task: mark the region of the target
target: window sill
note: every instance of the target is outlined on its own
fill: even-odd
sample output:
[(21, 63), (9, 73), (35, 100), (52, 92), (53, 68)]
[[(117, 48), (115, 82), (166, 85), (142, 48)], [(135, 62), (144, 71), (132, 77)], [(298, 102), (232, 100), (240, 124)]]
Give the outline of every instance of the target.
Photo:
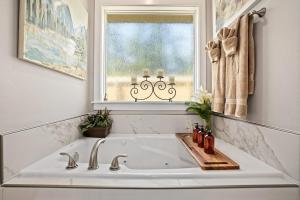
[(92, 102), (94, 110), (98, 110), (103, 109), (106, 107), (108, 110), (112, 110), (113, 114), (166, 114), (189, 114), (185, 111), (187, 106), (186, 107), (185, 102)]

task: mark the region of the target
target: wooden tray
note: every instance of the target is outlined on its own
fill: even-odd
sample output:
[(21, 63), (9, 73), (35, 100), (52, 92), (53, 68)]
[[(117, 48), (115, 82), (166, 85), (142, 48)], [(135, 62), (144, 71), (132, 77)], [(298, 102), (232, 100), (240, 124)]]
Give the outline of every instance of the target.
[(224, 154), (217, 149), (215, 147), (215, 154), (207, 154), (205, 153), (203, 148), (198, 147), (198, 145), (192, 141), (192, 134), (190, 133), (177, 133), (176, 135), (177, 137), (183, 144), (188, 150), (194, 158), (198, 163), (200, 167), (204, 170), (228, 170), (239, 169), (239, 165)]

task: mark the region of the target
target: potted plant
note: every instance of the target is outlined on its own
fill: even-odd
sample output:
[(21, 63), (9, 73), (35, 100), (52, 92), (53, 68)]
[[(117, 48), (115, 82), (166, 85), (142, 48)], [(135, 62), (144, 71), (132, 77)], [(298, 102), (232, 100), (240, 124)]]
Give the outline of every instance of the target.
[(83, 135), (87, 137), (94, 137), (103, 138), (107, 136), (110, 132), (110, 131), (112, 124), (112, 120), (110, 117), (110, 110), (109, 112), (106, 108), (103, 110), (98, 110), (96, 114), (92, 114), (88, 115), (86, 119), (79, 125), (79, 127)]
[(192, 112), (197, 114), (205, 121), (206, 125), (206, 129), (211, 130), (211, 120), (212, 110), (211, 106), (212, 102), (212, 95), (205, 90), (201, 87), (200, 92), (198, 99), (196, 99), (196, 101), (187, 102), (188, 108), (185, 110), (188, 112)]

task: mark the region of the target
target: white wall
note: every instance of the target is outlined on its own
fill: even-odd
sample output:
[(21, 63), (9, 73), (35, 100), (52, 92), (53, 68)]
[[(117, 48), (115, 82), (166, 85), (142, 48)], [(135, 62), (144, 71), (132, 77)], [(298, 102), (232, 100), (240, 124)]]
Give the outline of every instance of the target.
[(300, 16), (299, 10), (300, 6), (300, 0), (290, 0), (286, 1), (278, 0), (262, 0), (254, 9), (258, 10), (263, 7), (267, 8), (267, 14), (255, 24), (256, 61), (255, 94), (249, 98), (249, 107), (247, 120), (277, 128), (289, 130), (300, 133), (300, 56), (300, 24), (299, 22)]
[[(0, 14), (1, 12), (0, 23), (1, 27), (0, 32), (0, 133), (56, 121), (84, 114), (88, 111), (89, 102), (88, 97), (88, 86), (87, 81), (83, 81), (61, 73), (57, 72), (17, 59), (18, 23), (18, 12), (19, 0), (0, 0)], [(88, 6), (88, 0), (82, 0), (84, 6)]]
[(300, 11), (299, 13), (300, 4), (300, 0), (290, 0), (286, 1), (278, 0), (264, 0), (259, 7), (263, 6), (267, 8), (267, 13), (262, 22), (258, 22), (255, 27), (255, 32), (257, 56), (256, 88), (255, 95), (249, 99), (249, 114), (248, 119), (252, 121), (261, 122), (276, 127), (296, 131), (300, 133), (300, 59)]

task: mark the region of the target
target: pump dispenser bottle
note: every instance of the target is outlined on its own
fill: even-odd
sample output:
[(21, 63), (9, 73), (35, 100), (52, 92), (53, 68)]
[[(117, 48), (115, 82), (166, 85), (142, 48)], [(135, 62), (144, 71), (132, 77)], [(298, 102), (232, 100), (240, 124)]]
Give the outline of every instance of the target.
[(205, 153), (210, 154), (214, 154), (214, 141), (215, 139), (213, 135), (212, 134), (211, 130), (207, 130), (207, 132), (204, 138), (204, 149)]
[(198, 123), (194, 123), (193, 134), (193, 142), (196, 143), (197, 143), (197, 137), (199, 130), (199, 124)]

